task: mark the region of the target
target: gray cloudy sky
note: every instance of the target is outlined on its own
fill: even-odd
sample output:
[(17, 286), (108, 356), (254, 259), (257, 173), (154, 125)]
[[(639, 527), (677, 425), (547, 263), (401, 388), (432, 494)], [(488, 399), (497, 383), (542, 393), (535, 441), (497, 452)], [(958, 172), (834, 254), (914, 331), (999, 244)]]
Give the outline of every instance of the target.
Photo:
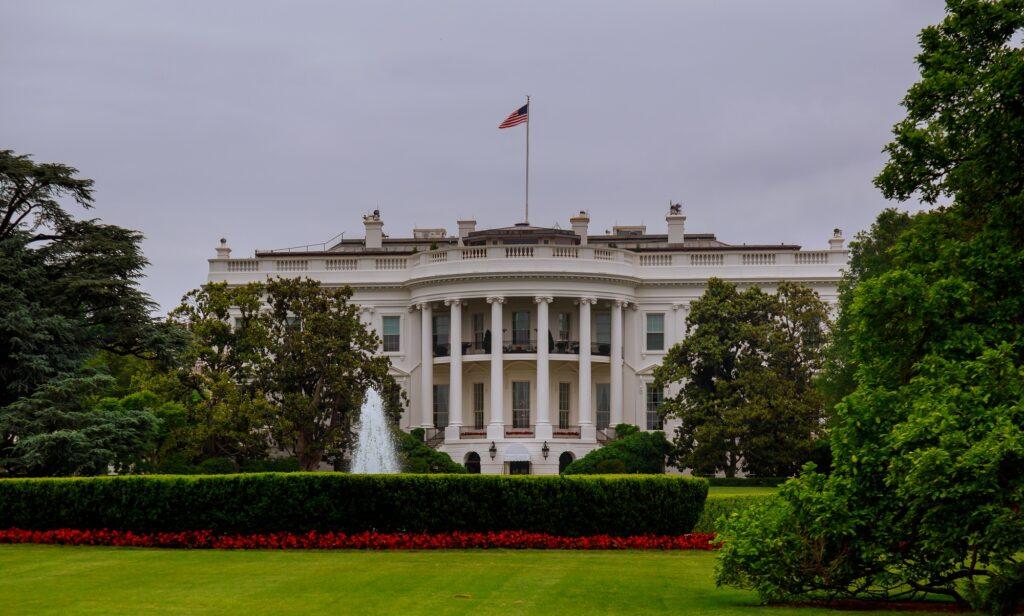
[(0, 6), (0, 146), (73, 165), (97, 182), (96, 217), (144, 231), (151, 266), (145, 286), (166, 310), (186, 291), (203, 282), (216, 239), (227, 235), (237, 257), (261, 248), (320, 242), (342, 231), (361, 236), (361, 213), (379, 207), (391, 235), (407, 234), (413, 225), (454, 227), (457, 217), (475, 216), (482, 227), (511, 224), (521, 219), (524, 127), (500, 131), (495, 127), (530, 94), (533, 98), (531, 137), (531, 223), (566, 225), (570, 213), (589, 209), (592, 232), (641, 221), (660, 233), (668, 199), (682, 201), (690, 232), (713, 232), (726, 242), (793, 243), (820, 249), (835, 225), (851, 233), (866, 226), (886, 204), (872, 184), (891, 125), (902, 116), (898, 101), (915, 78), (916, 35), (923, 26), (941, 20), (944, 4), (938, 0), (587, 2), (149, 2), (5, 0)]

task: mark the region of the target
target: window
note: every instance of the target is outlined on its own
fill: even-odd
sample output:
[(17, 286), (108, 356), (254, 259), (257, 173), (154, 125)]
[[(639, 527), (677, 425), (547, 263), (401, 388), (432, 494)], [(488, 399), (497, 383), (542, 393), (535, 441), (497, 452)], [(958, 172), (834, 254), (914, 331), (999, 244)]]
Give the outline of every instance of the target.
[(290, 330), (299, 329), (301, 325), (301, 321), (299, 317), (295, 316), (286, 316), (285, 321), (285, 327)]
[(434, 349), (434, 355), (443, 357), (449, 355), (450, 329), (450, 315), (443, 314), (433, 316), (432, 321), (432, 337)]
[(560, 429), (569, 429), (570, 405), (570, 383), (561, 381), (558, 385), (558, 405), (559, 413), (558, 420)]
[(236, 331), (241, 329), (244, 323), (243, 319), (239, 317), (235, 317), (233, 320), (234, 326), (233, 324), (233, 329)]
[(663, 430), (663, 424), (662, 418), (658, 412), (658, 408), (663, 400), (663, 390), (655, 386), (651, 383), (646, 384), (646, 430)]
[(611, 396), (609, 383), (596, 383), (596, 429), (603, 429), (608, 428), (610, 423), (610, 406)]
[(559, 474), (563, 474), (565, 470), (574, 460), (574, 455), (570, 452), (567, 451), (562, 453), (559, 457)]
[(480, 382), (478, 383), (473, 383), (473, 415), (474, 429), (482, 429), (484, 426), (484, 383)]
[(512, 344), (521, 345), (528, 345), (530, 342), (530, 314), (526, 311), (516, 311), (512, 313)]
[(571, 330), (571, 313), (564, 312), (557, 314), (558, 341), (566, 341), (570, 340)]
[(513, 428), (522, 429), (530, 427), (530, 382), (526, 381), (514, 381), (512, 384)]
[(444, 428), (448, 426), (449, 421), (448, 417), (449, 403), (449, 385), (445, 384), (433, 385), (433, 422), (435, 428)]
[(648, 313), (646, 316), (646, 350), (659, 351), (664, 350), (664, 313)]
[(401, 328), (401, 316), (382, 316), (382, 330), (383, 352), (400, 352)]
[(475, 452), (469, 452), (464, 459), (464, 464), (469, 474), (480, 474), (481, 470), (481, 459), (479, 454)]
[(594, 314), (595, 320), (595, 336), (593, 352), (599, 355), (609, 356), (611, 348), (611, 315), (607, 312), (599, 312)]
[(472, 315), (472, 321), (473, 341), (474, 349), (480, 351), (484, 350), (485, 326), (484, 317), (486, 316), (482, 313), (476, 313)]

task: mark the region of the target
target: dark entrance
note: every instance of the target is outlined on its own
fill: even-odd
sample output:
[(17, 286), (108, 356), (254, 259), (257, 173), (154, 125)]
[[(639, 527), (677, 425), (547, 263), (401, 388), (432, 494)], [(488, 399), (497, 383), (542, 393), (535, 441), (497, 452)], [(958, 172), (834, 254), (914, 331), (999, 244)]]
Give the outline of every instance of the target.
[(512, 461), (514, 462), (508, 462), (509, 467), (508, 471), (510, 475), (527, 475), (531, 474), (531, 463), (527, 461), (518, 462)]
[(574, 461), (574, 455), (570, 452), (567, 451), (562, 453), (559, 457), (559, 475), (565, 472), (566, 467)]
[(466, 455), (464, 464), (469, 474), (480, 474), (481, 470), (481, 460), (479, 454), (475, 452), (471, 452)]

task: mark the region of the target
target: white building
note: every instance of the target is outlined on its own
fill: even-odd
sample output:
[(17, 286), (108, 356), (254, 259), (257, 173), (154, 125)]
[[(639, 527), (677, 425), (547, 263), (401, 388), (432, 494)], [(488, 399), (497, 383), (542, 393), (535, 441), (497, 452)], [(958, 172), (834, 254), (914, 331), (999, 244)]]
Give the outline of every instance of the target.
[(828, 241), (828, 249), (808, 251), (794, 245), (728, 245), (711, 234), (686, 234), (679, 206), (673, 206), (666, 217), (667, 233), (650, 234), (644, 226), (618, 226), (605, 234), (589, 235), (589, 218), (584, 211), (570, 218), (571, 230), (523, 225), (477, 231), (474, 220), (460, 220), (455, 238), (442, 228), (414, 229), (412, 237), (387, 237), (378, 211), (364, 217), (365, 237), (312, 248), (256, 251), (254, 258), (232, 258), (224, 239), (209, 263), (209, 280), (240, 284), (280, 276), (307, 276), (328, 285), (350, 285), (365, 320), (383, 337), (382, 352), (392, 358), (393, 374), (411, 399), (401, 423), (402, 429), (425, 427), (429, 442), (462, 463), (486, 473), (557, 473), (561, 466), (603, 444), (616, 424), (626, 422), (644, 429), (663, 429), (654, 410), (663, 393), (651, 386), (653, 368), (660, 363), (666, 350), (684, 335), (688, 307), (702, 293), (710, 276), (770, 290), (781, 280), (794, 280), (812, 287), (830, 304), (835, 303), (840, 272), (849, 257), (838, 229)]

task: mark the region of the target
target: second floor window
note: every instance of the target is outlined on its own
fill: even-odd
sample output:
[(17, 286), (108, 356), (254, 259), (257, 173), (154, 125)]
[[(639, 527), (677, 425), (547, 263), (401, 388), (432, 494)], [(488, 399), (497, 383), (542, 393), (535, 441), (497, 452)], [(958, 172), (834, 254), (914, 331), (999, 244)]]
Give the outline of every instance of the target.
[(523, 311), (516, 311), (512, 313), (512, 344), (525, 345), (530, 343), (530, 316), (529, 312)]
[(557, 318), (558, 336), (558, 341), (566, 341), (570, 340), (571, 330), (571, 313), (563, 312), (558, 314)]
[(473, 407), (474, 429), (482, 429), (484, 426), (484, 383), (478, 382), (473, 384)]
[(608, 428), (610, 423), (610, 403), (611, 399), (609, 383), (596, 383), (596, 429), (603, 429)]
[(433, 385), (433, 422), (435, 428), (444, 428), (448, 426), (449, 420), (449, 385), (443, 384)]
[(472, 315), (473, 342), (475, 350), (482, 350), (484, 346), (485, 328), (484, 313), (476, 313)]
[(652, 351), (659, 351), (664, 350), (664, 313), (648, 313), (646, 316), (646, 349)]
[(400, 329), (401, 323), (400, 316), (382, 316), (382, 344), (384, 352), (400, 352)]
[(560, 429), (568, 429), (569, 425), (570, 411), (570, 383), (566, 382), (560, 382), (558, 391), (559, 397), (559, 413), (558, 420)]
[(433, 317), (433, 328), (432, 337), (435, 355), (442, 356), (448, 355), (450, 336), (450, 315), (437, 315)]

